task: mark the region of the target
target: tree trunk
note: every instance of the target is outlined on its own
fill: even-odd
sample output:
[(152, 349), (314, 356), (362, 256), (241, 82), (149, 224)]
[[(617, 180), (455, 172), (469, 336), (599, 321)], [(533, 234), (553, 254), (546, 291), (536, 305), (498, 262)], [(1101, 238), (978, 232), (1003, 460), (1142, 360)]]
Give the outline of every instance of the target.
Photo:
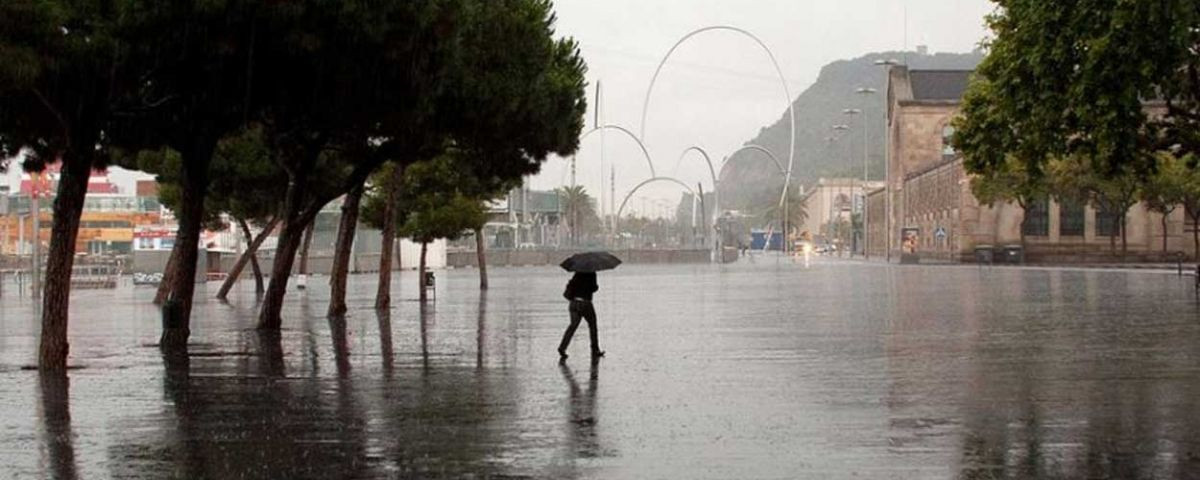
[(1168, 216), (1171, 212), (1166, 212), (1162, 214), (1162, 221), (1163, 235), (1162, 250), (1165, 254), (1168, 250)]
[(476, 228), (475, 231), (477, 255), (477, 261), (480, 277), (480, 290), (486, 290), (489, 288), (488, 283), (486, 258), (485, 247), (486, 242), (483, 237), (482, 228)]
[(1126, 215), (1123, 213), (1119, 220), (1118, 226), (1119, 225), (1121, 241), (1121, 248), (1122, 260), (1127, 254), (1127, 248)]
[(305, 210), (305, 202), (308, 187), (307, 178), (320, 152), (315, 149), (304, 153), (305, 157), (288, 174), (288, 184), (283, 211), (283, 228), (279, 237), (267, 291), (264, 297), (259, 316), (258, 330), (279, 331), (282, 322), (281, 315), (282, 306), (295, 257), (307, 225), (319, 210), (319, 206)]
[(377, 310), (390, 308), (391, 269), (393, 260), (392, 253), (396, 239), (396, 211), (400, 186), (403, 179), (404, 169), (398, 165), (393, 168), (393, 172), (384, 206), (382, 232), (382, 238), (376, 300), (375, 306)]
[(419, 275), (418, 282), (421, 288), (420, 287), (419, 299), (423, 304), (427, 299), (425, 278), (426, 272), (426, 255), (428, 242), (422, 241), (419, 263)]
[(163, 301), (167, 298), (174, 283), (174, 278), (178, 273), (179, 256), (182, 254), (181, 250), (173, 248), (164, 267), (163, 275), (157, 288), (155, 296), (152, 301), (154, 305), (161, 305)]
[(364, 190), (364, 186), (358, 186), (346, 194), (342, 208), (330, 278), (331, 293), (327, 315), (331, 317), (344, 315), (347, 310), (345, 300), (347, 279), (349, 272), (349, 265), (360, 209), (360, 203)]
[[(228, 275), (217, 293), (216, 298), (221, 299), (225, 299), (232, 287), (237, 281), (248, 262), (256, 266), (256, 293), (261, 293), (261, 274), (257, 269), (256, 254), (257, 250), (279, 223), (278, 218), (273, 218), (256, 237), (251, 238), (249, 242), (246, 250), (238, 259), (232, 267)], [(245, 234), (249, 237), (249, 228), (244, 221), (240, 221)]]
[(308, 266), (308, 258), (315, 226), (315, 221), (309, 223), (309, 224), (305, 231), (303, 243), (300, 255), (299, 274), (306, 275), (309, 273)]
[(159, 347), (168, 352), (185, 350), (190, 332), (189, 325), (194, 293), (200, 235), (203, 228), (204, 202), (208, 184), (208, 168), (215, 142), (211, 145), (199, 143), (183, 154), (181, 205), (178, 219), (179, 225), (174, 249), (179, 251), (175, 274), (170, 281), (168, 298), (179, 301), (178, 324), (164, 325)]
[(268, 288), (260, 311), (258, 329), (263, 330), (279, 330), (282, 322), (281, 315), (282, 307), (291, 271), (302, 242), (304, 230), (310, 216), (290, 215), (294, 220), (291, 224), (285, 224), (280, 235), (275, 257), (273, 263)]
[[(256, 295), (260, 295), (265, 291), (261, 268), (257, 259), (256, 250), (250, 254), (249, 259), (255, 280), (255, 291)], [(248, 245), (253, 242), (254, 237), (252, 235), (247, 224), (244, 220), (238, 219)], [(269, 228), (264, 231), (270, 232)]]
[(1193, 222), (1193, 240), (1194, 246), (1193, 257), (1199, 259), (1200, 259), (1200, 210), (1198, 210), (1196, 215), (1192, 216)]
[(46, 371), (65, 371), (69, 349), (67, 334), (71, 276), (81, 215), (87, 191), (87, 183), (91, 172), (92, 158), (90, 153), (83, 155), (69, 153), (64, 155), (63, 166), (53, 209), (52, 230), (44, 277), (42, 323), (39, 353), (39, 367)]

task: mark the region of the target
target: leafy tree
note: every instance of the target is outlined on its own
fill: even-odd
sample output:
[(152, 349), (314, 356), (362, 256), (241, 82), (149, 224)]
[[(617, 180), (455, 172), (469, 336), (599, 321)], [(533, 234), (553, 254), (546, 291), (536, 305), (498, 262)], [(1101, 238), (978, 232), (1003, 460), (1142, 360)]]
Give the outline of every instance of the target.
[(200, 235), (209, 216), (205, 212), (212, 173), (210, 167), (219, 141), (243, 129), (246, 122), (259, 107), (252, 82), (259, 74), (257, 58), (272, 56), (260, 50), (259, 29), (267, 25), (265, 8), (261, 12), (258, 3), (229, 0), (166, 2), (151, 0), (127, 0), (135, 7), (131, 15), (139, 21), (130, 31), (129, 61), (145, 74), (138, 79), (137, 87), (120, 96), (110, 135), (112, 143), (129, 150), (169, 148), (179, 153), (176, 176), (180, 194), (176, 214), (179, 226), (175, 243), (162, 284), (164, 293), (179, 302), (182, 324), (165, 328), (160, 343), (168, 351), (185, 351), (189, 334), (188, 322), (193, 298)]
[[(402, 188), (401, 207), (406, 213), (399, 229), (400, 233), (421, 244), (419, 278), (424, 282), (427, 244), (438, 239), (454, 240), (486, 221), (486, 215), (479, 200), (468, 195), (455, 186), (459, 177), (450, 158), (444, 156), (437, 159), (412, 165), (405, 174)], [(420, 295), (422, 302), (427, 297), (422, 287)]]
[[(269, 129), (284, 151), (281, 155), (293, 187), (285, 205), (285, 226), (280, 238), (280, 250), (260, 316), (260, 328), (277, 329), (280, 323), (279, 313), (298, 233), (325, 203), (359, 186), (386, 160), (406, 165), (436, 157), (450, 147), (480, 153), (471, 157), (489, 163), (485, 168), (503, 172), (519, 167), (533, 172), (550, 153), (567, 154), (576, 149), (583, 111), (583, 65), (574, 42), (554, 39), (553, 18), (549, 2), (542, 0), (449, 0), (383, 3), (361, 1), (326, 3), (299, 10), (305, 35), (278, 37), (304, 40), (289, 51), (303, 54), (275, 56), (273, 71), (290, 80), (274, 91)], [(315, 196), (306, 191), (313, 159), (331, 147), (354, 153), (343, 187), (329, 196)]]
[(1178, 24), (1182, 12), (1195, 9), (1193, 2), (1167, 0), (1160, 2), (1133, 2), (1121, 0), (1084, 1), (1004, 0), (986, 21), (994, 37), (984, 45), (989, 54), (979, 66), (964, 99), (961, 116), (956, 120), (955, 147), (965, 155), (967, 170), (973, 173), (1007, 162), (1011, 156), (1024, 163), (1035, 177), (1049, 160), (1075, 154), (1088, 156), (1102, 173), (1145, 172), (1153, 165), (1153, 149), (1143, 99), (1154, 98), (1161, 89), (1162, 73), (1176, 69), (1160, 34), (1164, 25), (1168, 31), (1195, 26)]
[[(1011, 202), (1020, 206), (1023, 212), (1034, 202), (1044, 200), (1050, 193), (1045, 177), (1031, 172), (1028, 165), (1009, 156), (1000, 163), (980, 165), (970, 180), (971, 192), (980, 203), (991, 207), (1000, 202)], [(1025, 233), (1028, 217), (1023, 215), (1020, 227), (1020, 235), (1022, 248), (1026, 243)]]
[(1200, 227), (1196, 227), (1200, 224), (1200, 170), (1196, 167), (1200, 158), (1195, 154), (1189, 154), (1178, 160), (1181, 164), (1187, 166), (1182, 192), (1182, 203), (1185, 208), (1185, 212), (1192, 221), (1193, 227), (1192, 231), (1193, 235), (1194, 253), (1200, 256)]
[(1121, 254), (1127, 253), (1127, 237), (1126, 226), (1128, 209), (1138, 202), (1142, 184), (1141, 177), (1132, 171), (1132, 167), (1122, 167), (1116, 171), (1105, 173), (1092, 162), (1078, 154), (1052, 161), (1048, 166), (1049, 184), (1056, 194), (1066, 198), (1083, 201), (1091, 205), (1101, 212), (1117, 216), (1115, 228), (1111, 230), (1110, 243), (1112, 250), (1116, 251), (1116, 236), (1121, 235)]
[(1163, 235), (1162, 249), (1165, 254), (1168, 249), (1168, 217), (1185, 201), (1189, 181), (1195, 181), (1196, 177), (1188, 167), (1181, 160), (1169, 155), (1161, 155), (1158, 161), (1157, 170), (1145, 180), (1139, 193), (1141, 200), (1145, 202), (1147, 210), (1161, 214), (1161, 223)]
[(9, 158), (26, 151), (24, 169), (40, 172), (46, 164), (62, 160), (61, 175), (53, 208), (52, 234), (46, 263), (38, 367), (48, 371), (65, 372), (69, 348), (67, 335), (70, 282), (79, 224), (91, 169), (104, 166), (105, 131), (112, 114), (113, 99), (136, 78), (125, 58), (131, 46), (121, 35), (128, 26), (131, 1), (77, 1), (0, 1), (0, 157)]
[[(289, 15), (278, 31), (260, 32), (259, 41), (271, 41), (273, 56), (261, 60), (259, 80), (264, 88), (258, 91), (270, 108), (262, 122), (288, 180), (282, 215), (283, 224), (269, 286), (259, 314), (259, 329), (279, 330), (281, 322), (280, 313), (291, 269), (305, 230), (325, 204), (362, 185), (368, 176), (386, 161), (425, 158), (430, 146), (441, 146), (434, 108), (457, 48), (461, 27), (461, 1), (426, 0), (382, 3), (357, 0), (340, 2), (303, 2), (286, 9)], [(315, 184), (327, 181), (317, 174), (321, 163), (339, 163), (337, 188), (322, 190)]]

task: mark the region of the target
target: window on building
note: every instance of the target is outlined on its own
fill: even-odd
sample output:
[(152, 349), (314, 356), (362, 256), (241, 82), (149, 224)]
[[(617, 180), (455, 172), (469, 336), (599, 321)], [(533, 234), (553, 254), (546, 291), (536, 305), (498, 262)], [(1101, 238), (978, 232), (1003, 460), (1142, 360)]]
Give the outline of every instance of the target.
[(1119, 222), (1122, 214), (1113, 212), (1106, 208), (1099, 208), (1096, 213), (1096, 235), (1103, 237), (1116, 236), (1119, 232)]
[(1189, 233), (1196, 230), (1197, 226), (1193, 219), (1196, 212), (1191, 208), (1186, 205), (1185, 206), (1184, 231)]
[(943, 159), (950, 159), (954, 158), (956, 154), (951, 141), (955, 132), (954, 126), (947, 125), (942, 128), (942, 136), (943, 146), (942, 155)]
[(1085, 229), (1085, 208), (1083, 202), (1067, 199), (1060, 199), (1060, 235), (1065, 236), (1083, 236)]
[(1031, 201), (1026, 207), (1024, 214), (1024, 220), (1021, 227), (1023, 235), (1030, 236), (1048, 236), (1049, 232), (1049, 198), (1042, 198)]

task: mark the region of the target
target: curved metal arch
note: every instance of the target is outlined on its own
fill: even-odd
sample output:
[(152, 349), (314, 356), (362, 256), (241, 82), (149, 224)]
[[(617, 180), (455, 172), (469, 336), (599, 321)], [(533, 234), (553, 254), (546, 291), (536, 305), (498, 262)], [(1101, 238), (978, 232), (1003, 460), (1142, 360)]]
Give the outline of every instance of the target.
[[(645, 133), (646, 119), (649, 103), (653, 89), (663, 67), (675, 51), (684, 43), (691, 38), (705, 32), (714, 31), (729, 31), (741, 34), (751, 39), (763, 49), (769, 58), (779, 77), (784, 91), (785, 101), (789, 116), (790, 126), (790, 135), (788, 164), (785, 174), (785, 185), (789, 185), (794, 163), (795, 141), (795, 129), (796, 125), (792, 98), (785, 78), (775, 56), (762, 40), (748, 31), (738, 27), (723, 25), (718, 25), (701, 28), (689, 33), (676, 42), (660, 62), (651, 80), (644, 99), (641, 119), (640, 136), (644, 141)], [(781, 204), (786, 197), (786, 190), (781, 198)]]
[[(581, 142), (593, 133), (602, 130), (615, 130), (623, 133), (635, 142), (641, 150), (649, 168), (652, 178), (657, 176), (653, 162), (649, 153), (642, 140), (631, 131), (621, 126), (613, 124), (606, 124), (592, 129), (582, 134), (579, 140)], [(570, 158), (576, 158), (573, 153)]]
[[(786, 174), (786, 171), (777, 157), (769, 150), (763, 147), (756, 145), (746, 145), (736, 150), (730, 154), (728, 158), (732, 158), (739, 153), (746, 151), (755, 151), (760, 152), (768, 156), (768, 157), (775, 165), (781, 174)], [(723, 163), (722, 168), (722, 173), (725, 166)]]
[(718, 177), (710, 156), (704, 149), (698, 146), (691, 146), (682, 152), (672, 173), (673, 176), (677, 176), (677, 171), (683, 160), (690, 152), (694, 151), (702, 155), (707, 164), (713, 184), (715, 190), (718, 182)]
[(632, 196), (636, 192), (643, 187), (651, 183), (666, 181), (674, 183), (684, 188), (689, 193), (695, 196), (695, 192), (685, 183), (673, 177), (653, 177), (640, 183), (627, 193), (616, 213), (614, 223), (619, 221), (624, 208), (626, 207), (628, 201)]

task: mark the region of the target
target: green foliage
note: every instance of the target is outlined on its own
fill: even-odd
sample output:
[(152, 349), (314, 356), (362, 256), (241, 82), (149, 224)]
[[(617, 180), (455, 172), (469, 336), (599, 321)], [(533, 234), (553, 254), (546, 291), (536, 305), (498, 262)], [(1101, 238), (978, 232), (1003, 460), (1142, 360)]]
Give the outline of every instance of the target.
[(406, 212), (404, 220), (398, 227), (400, 234), (419, 242), (429, 242), (441, 238), (455, 240), (466, 232), (483, 225), (486, 220), (486, 213), (480, 200), (465, 193), (456, 187), (456, 179), (460, 178), (453, 161), (444, 156), (434, 160), (413, 164), (405, 171), (404, 183), (400, 192), (399, 210)]
[(103, 140), (99, 134), (109, 117), (111, 99), (128, 84), (128, 70), (122, 60), (130, 45), (120, 37), (133, 2), (126, 0), (116, 1), (14, 0), (0, 3), (0, 158), (8, 159), (16, 156), (23, 150), (28, 153), (24, 167), (28, 170), (41, 170), (46, 162), (55, 160), (58, 155), (79, 153), (91, 157), (95, 147)]
[(1140, 194), (1141, 200), (1145, 202), (1147, 209), (1165, 215), (1170, 214), (1180, 205), (1187, 201), (1189, 190), (1200, 190), (1200, 176), (1182, 160), (1170, 155), (1163, 154), (1159, 156), (1156, 171), (1143, 182)]
[(971, 177), (970, 184), (974, 196), (982, 204), (993, 206), (999, 202), (1012, 202), (1024, 207), (1029, 205), (1032, 201), (1046, 197), (1049, 191), (1045, 178), (1041, 175), (1036, 175), (1029, 170), (1028, 166), (1012, 157), (1008, 157), (999, 163), (993, 164), (989, 163), (980, 166), (975, 175)]
[(1164, 86), (1189, 55), (1179, 53), (1193, 47), (1174, 38), (1195, 30), (1195, 8), (1195, 1), (1167, 0), (1160, 2), (1135, 2), (1123, 0), (1010, 0), (999, 2), (999, 8), (986, 21), (994, 36), (986, 45), (989, 54), (980, 65), (964, 99), (961, 116), (955, 121), (955, 148), (964, 153), (968, 171), (978, 173), (1007, 162), (1011, 156), (1026, 164), (1027, 171), (1037, 176), (1050, 159), (1082, 154), (1093, 159), (1094, 166), (1107, 174), (1143, 173), (1153, 168), (1154, 130), (1144, 109), (1143, 101), (1170, 90)]

